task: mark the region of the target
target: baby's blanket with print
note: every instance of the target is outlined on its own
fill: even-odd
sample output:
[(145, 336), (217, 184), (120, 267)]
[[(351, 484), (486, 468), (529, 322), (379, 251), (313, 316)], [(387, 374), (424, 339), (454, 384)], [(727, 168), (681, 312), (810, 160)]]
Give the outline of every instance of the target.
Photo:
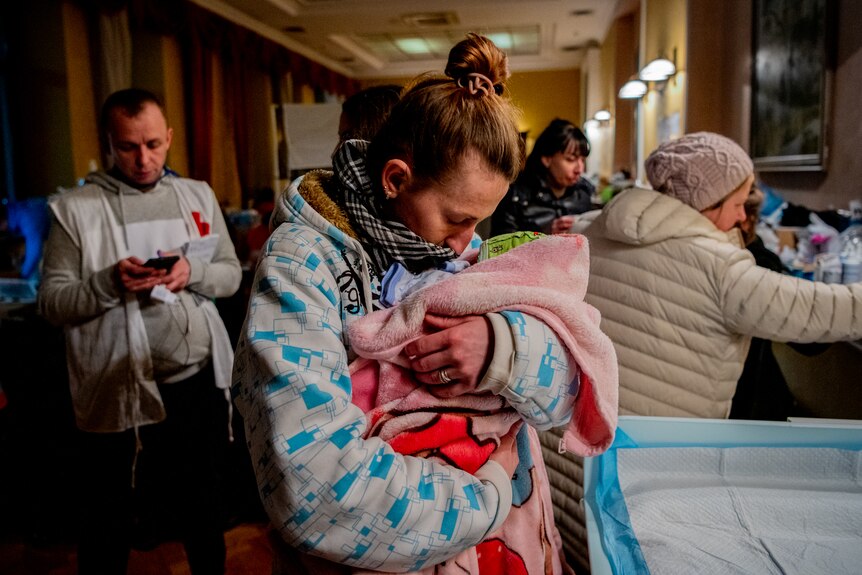
[[(617, 362), (612, 342), (599, 330), (599, 312), (584, 301), (589, 273), (588, 244), (582, 235), (544, 237), (478, 264), (409, 295), (396, 307), (374, 312), (351, 324), (349, 341), (360, 358), (351, 365), (353, 401), (366, 412), (369, 424), (365, 435), (382, 437), (400, 453), (437, 458), (472, 473), (484, 464), (504, 434), (519, 432), (520, 415), (499, 396), (485, 392), (444, 399), (431, 395), (423, 384), (413, 379), (402, 349), (410, 342), (433, 331), (424, 321), (427, 316), (455, 318), (513, 309), (540, 319), (553, 329), (580, 371), (579, 389), (574, 401), (572, 418), (559, 447), (587, 457), (607, 450), (613, 439), (617, 417)], [(518, 434), (518, 452), (521, 460), (513, 482), (513, 509), (501, 528), (485, 542), (426, 572), (434, 574), (471, 572), (484, 575), (500, 573), (561, 573), (559, 537), (554, 528), (547, 479), (536, 432), (525, 426)]]

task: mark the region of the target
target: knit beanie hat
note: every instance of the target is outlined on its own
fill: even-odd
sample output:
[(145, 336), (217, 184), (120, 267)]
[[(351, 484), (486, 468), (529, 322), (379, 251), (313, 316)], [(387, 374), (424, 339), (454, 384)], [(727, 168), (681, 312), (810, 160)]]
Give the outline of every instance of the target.
[(662, 144), (647, 157), (645, 164), (646, 175), (654, 189), (678, 199), (696, 210), (701, 211), (718, 203), (735, 190), (754, 172), (753, 162), (744, 150), (729, 138), (711, 132), (696, 132)]

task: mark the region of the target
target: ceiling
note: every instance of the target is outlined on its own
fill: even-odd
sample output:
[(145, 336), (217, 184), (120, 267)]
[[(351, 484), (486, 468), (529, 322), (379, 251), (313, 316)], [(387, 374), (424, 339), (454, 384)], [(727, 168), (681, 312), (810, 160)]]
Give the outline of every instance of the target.
[(601, 43), (619, 9), (631, 5), (631, 0), (262, 0), (192, 0), (197, 4), (349, 77), (360, 79), (412, 76), (429, 71), (442, 72), (449, 48), (471, 31), (488, 35), (508, 53), (511, 71), (547, 70), (578, 67), (587, 48)]

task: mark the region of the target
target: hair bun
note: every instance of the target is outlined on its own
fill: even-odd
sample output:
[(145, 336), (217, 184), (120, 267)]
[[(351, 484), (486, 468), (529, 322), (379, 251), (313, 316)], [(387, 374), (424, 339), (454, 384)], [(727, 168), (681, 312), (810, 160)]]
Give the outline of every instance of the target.
[(450, 51), (445, 73), (449, 77), (458, 85), (467, 90), (472, 94), (481, 93), (485, 95), (489, 94), (491, 89), (498, 94), (502, 93), (505, 80), (509, 77), (508, 60), (507, 55), (488, 38), (474, 33), (469, 33), (466, 38), (454, 46)]
[(484, 95), (489, 95), (495, 91), (495, 86), (487, 76), (479, 73), (471, 73), (461, 77), (455, 81), (459, 86), (467, 90), (470, 94), (474, 95), (481, 92)]

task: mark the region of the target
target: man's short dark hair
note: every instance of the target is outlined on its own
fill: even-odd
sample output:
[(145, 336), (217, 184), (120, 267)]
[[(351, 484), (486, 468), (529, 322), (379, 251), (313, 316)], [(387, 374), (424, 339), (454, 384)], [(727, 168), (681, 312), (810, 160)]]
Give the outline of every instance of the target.
[(119, 109), (128, 117), (133, 117), (137, 115), (142, 111), (146, 104), (155, 104), (164, 114), (164, 109), (161, 101), (156, 95), (149, 91), (137, 88), (130, 88), (117, 91), (108, 96), (102, 106), (100, 114), (100, 135), (107, 136), (111, 118), (111, 114), (114, 110)]

